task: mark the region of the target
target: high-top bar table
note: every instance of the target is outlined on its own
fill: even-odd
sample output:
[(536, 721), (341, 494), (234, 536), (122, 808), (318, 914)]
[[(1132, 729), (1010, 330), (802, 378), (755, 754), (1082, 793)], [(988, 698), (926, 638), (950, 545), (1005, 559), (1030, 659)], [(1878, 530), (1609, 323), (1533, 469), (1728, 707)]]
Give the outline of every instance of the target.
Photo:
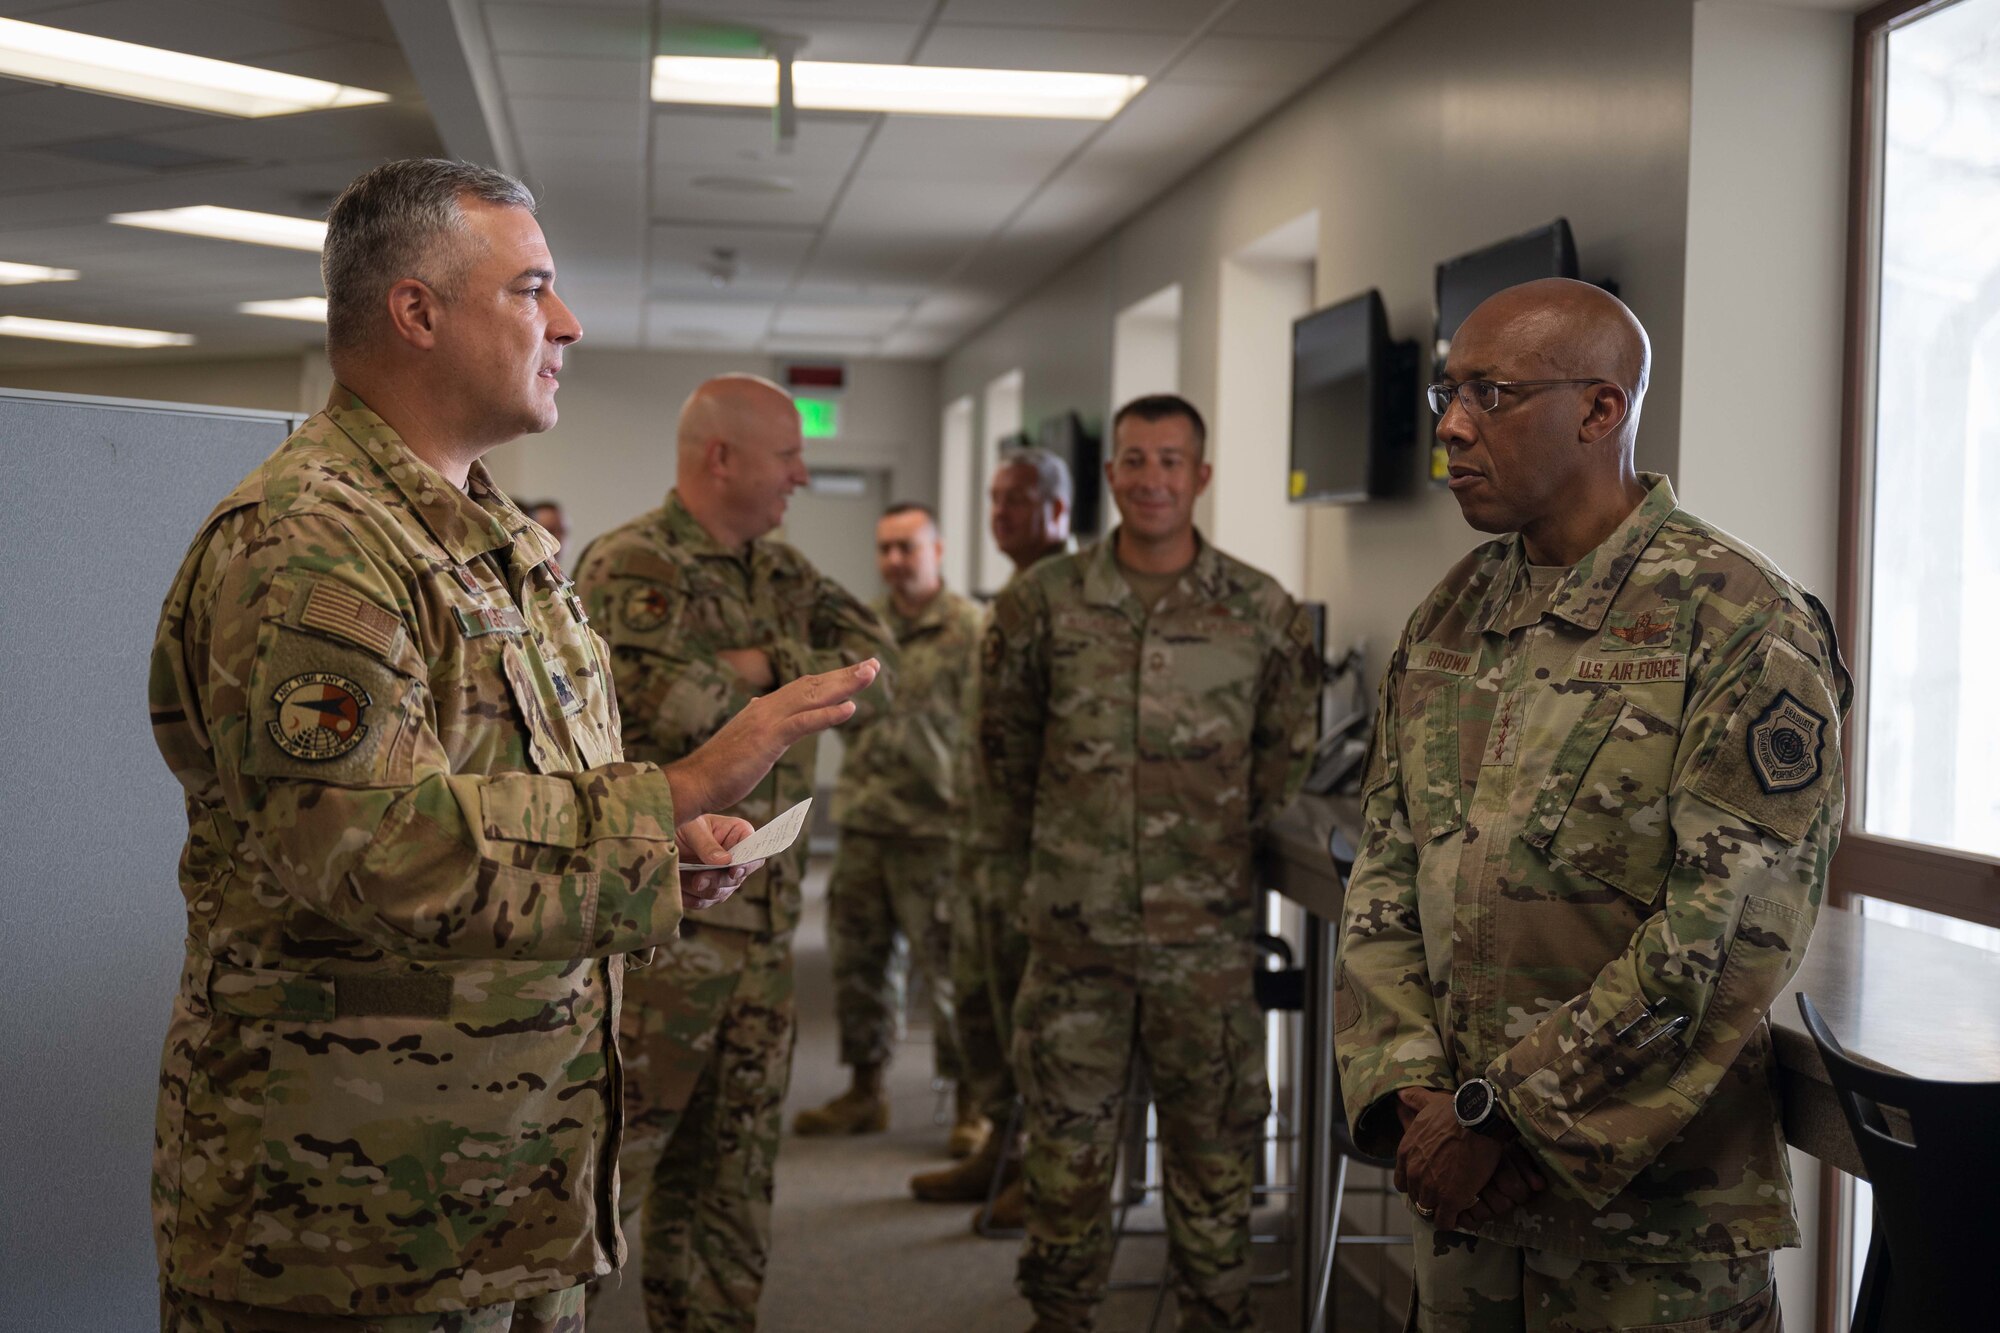
[[(1801, 1023), (1794, 992), (1809, 993), (1839, 1041), (1859, 1060), (1920, 1078), (1959, 1081), (2000, 1081), (2000, 955), (1835, 909), (1820, 911), (1805, 958), (1787, 991), (1773, 1004), (1770, 1016), (1780, 1073), (1785, 1136), (1793, 1146), (1852, 1175), (1865, 1175), (1814, 1044)], [(1356, 848), (1361, 844), (1358, 798), (1305, 796), (1281, 813), (1261, 838), (1260, 869), (1264, 883), (1308, 910), (1304, 960), (1307, 990), (1300, 1078), (1306, 1094), (1303, 1169), (1299, 1199), (1307, 1307), (1332, 1223), (1324, 1210), (1331, 1183), (1330, 1131), (1336, 1100), (1331, 1052), (1332, 963), (1341, 908), (1341, 889), (1327, 852), (1329, 836), (1337, 827)]]

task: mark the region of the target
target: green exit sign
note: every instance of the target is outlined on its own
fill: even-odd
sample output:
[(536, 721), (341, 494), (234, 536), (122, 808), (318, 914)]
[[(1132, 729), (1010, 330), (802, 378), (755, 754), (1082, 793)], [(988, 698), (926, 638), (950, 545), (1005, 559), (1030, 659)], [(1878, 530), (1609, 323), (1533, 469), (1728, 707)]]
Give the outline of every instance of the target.
[(798, 397), (795, 402), (800, 415), (802, 434), (805, 439), (831, 439), (837, 437), (839, 432), (839, 420), (838, 403), (830, 400)]

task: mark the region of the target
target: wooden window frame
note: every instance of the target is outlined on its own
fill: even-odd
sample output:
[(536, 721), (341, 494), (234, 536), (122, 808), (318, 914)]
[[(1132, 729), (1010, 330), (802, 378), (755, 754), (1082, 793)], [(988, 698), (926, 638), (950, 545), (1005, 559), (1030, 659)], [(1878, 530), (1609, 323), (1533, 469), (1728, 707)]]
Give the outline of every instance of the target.
[[(1860, 650), (1857, 674), (1865, 674), (1868, 645), (1863, 635), (1868, 561), (1872, 551), (1872, 449), (1880, 214), (1877, 197), (1884, 110), (1880, 61), (1890, 30), (1949, 7), (1958, 0), (1886, 0), (1856, 14), (1853, 40), (1842, 446), (1836, 623), (1844, 643)], [(1828, 905), (1849, 907), (1857, 894), (1993, 926), (2000, 926), (2000, 861), (1867, 834), (1858, 827), (1859, 800), (1851, 800), (1849, 819), (1830, 869)], [(1849, 1324), (1851, 1193), (1839, 1170), (1823, 1162), (1819, 1167), (1817, 1333), (1844, 1333)], [(1860, 765), (1863, 726), (1851, 729), (1845, 759), (1848, 792), (1865, 795)]]
[[(1867, 566), (1872, 540), (1869, 450), (1873, 444), (1874, 342), (1877, 309), (1878, 155), (1883, 108), (1878, 58), (1890, 30), (1956, 4), (1959, 0), (1888, 0), (1856, 15), (1854, 31), (1845, 340), (1839, 554), (1836, 617), (1838, 630), (1864, 676), (1869, 648), (1865, 636)], [(1864, 745), (1866, 697), (1856, 700), (1862, 725), (1851, 728), (1845, 757), (1850, 814), (1830, 871), (1830, 904), (1847, 907), (1855, 895), (1863, 895), (2000, 928), (2000, 861), (1864, 833), (1855, 814), (1865, 797), (1864, 776), (1857, 759)]]

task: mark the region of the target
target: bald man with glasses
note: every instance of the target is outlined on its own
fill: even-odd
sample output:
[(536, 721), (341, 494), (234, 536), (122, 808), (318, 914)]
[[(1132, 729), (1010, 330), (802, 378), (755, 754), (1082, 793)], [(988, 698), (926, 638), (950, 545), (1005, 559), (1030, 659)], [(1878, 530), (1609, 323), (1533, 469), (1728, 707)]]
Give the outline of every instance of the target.
[(1390, 1156), (1414, 1215), (1416, 1329), (1439, 1331), (1779, 1329), (1770, 1252), (1799, 1243), (1766, 1012), (1800, 963), (1823, 892), (1843, 809), (1839, 732), (1851, 690), (1824, 607), (1755, 551), (1680, 509), (1666, 477), (1636, 471), (1633, 448), (1650, 365), (1645, 330), (1616, 298), (1580, 282), (1549, 280), (1509, 289), (1475, 309), (1453, 341), (1445, 379), (1429, 387), (1454, 495), (1471, 526), (1499, 536), (1463, 558), (1412, 615), (1383, 680), (1375, 751), (1364, 788), (1365, 842), (1349, 886), (1335, 984), (1335, 1039), (1344, 1101), (1359, 1143)]

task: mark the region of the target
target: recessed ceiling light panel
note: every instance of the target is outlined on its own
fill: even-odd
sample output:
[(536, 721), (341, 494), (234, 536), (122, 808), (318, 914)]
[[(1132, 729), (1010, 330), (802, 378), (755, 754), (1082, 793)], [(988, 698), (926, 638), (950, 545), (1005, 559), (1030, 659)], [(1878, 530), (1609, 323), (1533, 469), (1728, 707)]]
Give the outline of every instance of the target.
[(325, 323), (327, 316), (327, 301), (325, 297), (306, 296), (295, 298), (244, 302), (236, 306), (240, 313), (310, 322)]
[(210, 205), (161, 210), (113, 214), (107, 220), (113, 224), (316, 252), (323, 248), (326, 226), (325, 222)]
[(79, 275), (78, 270), (22, 263), (0, 261), (0, 285), (17, 285), (35, 283), (69, 281), (77, 279)]
[(0, 19), (0, 75), (152, 103), (240, 117), (260, 117), (387, 102), (385, 93), (8, 19)]
[(11, 316), (0, 316), (0, 336), (134, 348), (150, 348), (190, 345), (196, 341), (192, 335), (165, 331)]
[[(794, 65), (794, 101), (800, 110), (1099, 120), (1109, 119), (1146, 85), (1144, 77), (1109, 74), (798, 61)], [(656, 56), (653, 69), (652, 96), (655, 102), (750, 107), (772, 107), (778, 98), (778, 66), (775, 60), (690, 56)]]

